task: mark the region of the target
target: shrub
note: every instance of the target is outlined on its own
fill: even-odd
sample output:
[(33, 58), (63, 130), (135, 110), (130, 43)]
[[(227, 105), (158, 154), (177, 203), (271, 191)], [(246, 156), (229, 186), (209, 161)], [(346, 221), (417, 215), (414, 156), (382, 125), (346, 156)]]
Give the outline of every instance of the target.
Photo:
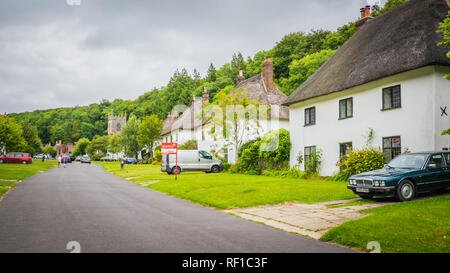
[(223, 163), (223, 169), (224, 171), (228, 171), (230, 169), (231, 165), (230, 163)]
[(198, 148), (197, 140), (194, 139), (186, 141), (184, 144), (183, 144), (178, 147), (179, 150), (197, 150)]
[(350, 176), (364, 172), (370, 171), (383, 168), (385, 161), (384, 153), (378, 149), (372, 148), (357, 149), (353, 149), (348, 155), (344, 157), (341, 163), (337, 163), (337, 166), (340, 166), (341, 169), (339, 174), (334, 177), (337, 180), (347, 180)]
[(259, 141), (252, 144), (248, 147), (249, 148), (242, 150), (242, 154), (239, 158), (237, 163), (239, 172), (246, 173), (252, 171), (256, 174), (256, 173), (260, 174), (259, 161), (259, 148), (260, 144)]
[(239, 149), (238, 153), (238, 157), (241, 157), (244, 150), (248, 149), (251, 145), (260, 141), (262, 139), (258, 137), (258, 138), (251, 140), (250, 140), (246, 142), (242, 145), (241, 146)]
[(54, 147), (48, 146), (50, 147), (45, 148), (43, 151), (44, 154), (50, 154), (53, 158), (56, 157), (57, 153), (57, 152)]
[(100, 161), (100, 158), (104, 157), (106, 155), (102, 153), (97, 153), (93, 155), (91, 156), (93, 157), (91, 157), (93, 161)]
[(154, 154), (155, 158), (156, 161), (161, 162), (162, 160), (162, 155), (161, 150), (155, 150)]
[(314, 150), (309, 156), (309, 160), (305, 160), (305, 170), (308, 176), (309, 175), (314, 175), (319, 173), (321, 164), (322, 162), (322, 151), (319, 149)]
[(273, 130), (264, 135), (260, 143), (260, 156), (263, 160), (263, 168), (272, 169), (281, 169), (285, 168), (289, 165), (289, 161), (291, 145), (290, 137), (289, 132), (285, 129), (281, 129), (277, 130)]

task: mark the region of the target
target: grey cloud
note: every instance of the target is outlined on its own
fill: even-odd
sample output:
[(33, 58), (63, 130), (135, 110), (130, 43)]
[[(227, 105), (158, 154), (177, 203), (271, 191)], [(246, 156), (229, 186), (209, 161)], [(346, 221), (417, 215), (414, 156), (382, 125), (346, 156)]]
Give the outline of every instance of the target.
[(254, 0), (235, 0), (223, 1), (211, 0), (157, 1), (81, 0), (81, 6), (68, 6), (65, 0), (30, 1), (6, 0), (0, 2), (0, 111), (15, 112), (89, 104), (105, 98), (112, 100), (116, 98), (133, 99), (156, 86), (165, 85), (176, 68), (185, 67), (191, 71), (196, 67), (203, 75), (212, 61), (217, 67), (228, 61), (233, 53), (240, 51), (246, 56), (251, 56), (258, 51), (269, 49), (287, 33), (315, 29), (334, 29), (358, 17), (359, 8), (367, 2), (363, 0), (311, 1), (288, 0), (284, 1)]

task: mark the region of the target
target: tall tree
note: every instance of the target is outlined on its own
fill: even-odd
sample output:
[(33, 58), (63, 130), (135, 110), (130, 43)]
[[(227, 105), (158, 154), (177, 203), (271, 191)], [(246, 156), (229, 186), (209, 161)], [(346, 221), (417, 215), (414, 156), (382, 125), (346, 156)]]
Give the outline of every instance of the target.
[(25, 152), (32, 154), (30, 155), (35, 155), (42, 152), (42, 143), (38, 135), (38, 133), (37, 128), (33, 126), (28, 122), (23, 122), (21, 125), (23, 133), (23, 136), (27, 144), (25, 150)]
[(206, 75), (206, 80), (209, 82), (215, 82), (216, 80), (216, 74), (217, 72), (213, 64), (214, 63), (211, 63), (208, 69), (207, 76)]
[(82, 138), (78, 140), (77, 145), (75, 149), (72, 153), (73, 156), (79, 156), (84, 155), (86, 154), (86, 150), (88, 146), (90, 143), (89, 139), (85, 138)]
[(210, 128), (208, 133), (216, 139), (223, 139), (225, 142), (225, 147), (231, 146), (235, 151), (236, 161), (239, 156), (238, 151), (248, 135), (257, 135), (259, 134), (258, 130), (260, 126), (258, 120), (258, 107), (260, 103), (256, 100), (250, 100), (247, 95), (247, 92), (241, 88), (235, 92), (231, 93), (233, 86), (228, 86), (218, 93), (215, 100), (205, 108), (204, 113), (203, 113), (210, 122)]
[(148, 150), (150, 155), (151, 160), (153, 161), (153, 150), (155, 142), (159, 137), (162, 131), (163, 127), (163, 121), (155, 115), (151, 115), (144, 118), (140, 125), (139, 130), (138, 140), (140, 144)]
[(123, 149), (126, 156), (138, 158), (138, 153), (143, 149), (139, 142), (138, 139), (140, 125), (140, 121), (133, 114), (129, 119), (126, 124), (123, 128), (120, 135), (120, 144)]

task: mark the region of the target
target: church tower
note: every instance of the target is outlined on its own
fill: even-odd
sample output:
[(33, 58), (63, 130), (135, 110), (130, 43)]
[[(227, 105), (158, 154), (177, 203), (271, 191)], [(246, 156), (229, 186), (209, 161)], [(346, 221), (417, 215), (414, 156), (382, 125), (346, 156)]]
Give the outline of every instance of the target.
[(109, 114), (108, 117), (108, 135), (113, 135), (120, 132), (125, 125), (127, 120), (127, 116), (126, 113), (123, 115), (114, 116), (113, 114)]

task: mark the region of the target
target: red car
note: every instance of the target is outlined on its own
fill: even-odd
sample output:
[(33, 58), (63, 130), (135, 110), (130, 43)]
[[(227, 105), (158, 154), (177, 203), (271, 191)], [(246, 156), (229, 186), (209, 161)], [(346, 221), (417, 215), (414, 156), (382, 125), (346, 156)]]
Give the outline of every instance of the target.
[(28, 153), (12, 152), (10, 152), (3, 156), (0, 156), (0, 163), (15, 163), (30, 164), (32, 163), (32, 159)]

